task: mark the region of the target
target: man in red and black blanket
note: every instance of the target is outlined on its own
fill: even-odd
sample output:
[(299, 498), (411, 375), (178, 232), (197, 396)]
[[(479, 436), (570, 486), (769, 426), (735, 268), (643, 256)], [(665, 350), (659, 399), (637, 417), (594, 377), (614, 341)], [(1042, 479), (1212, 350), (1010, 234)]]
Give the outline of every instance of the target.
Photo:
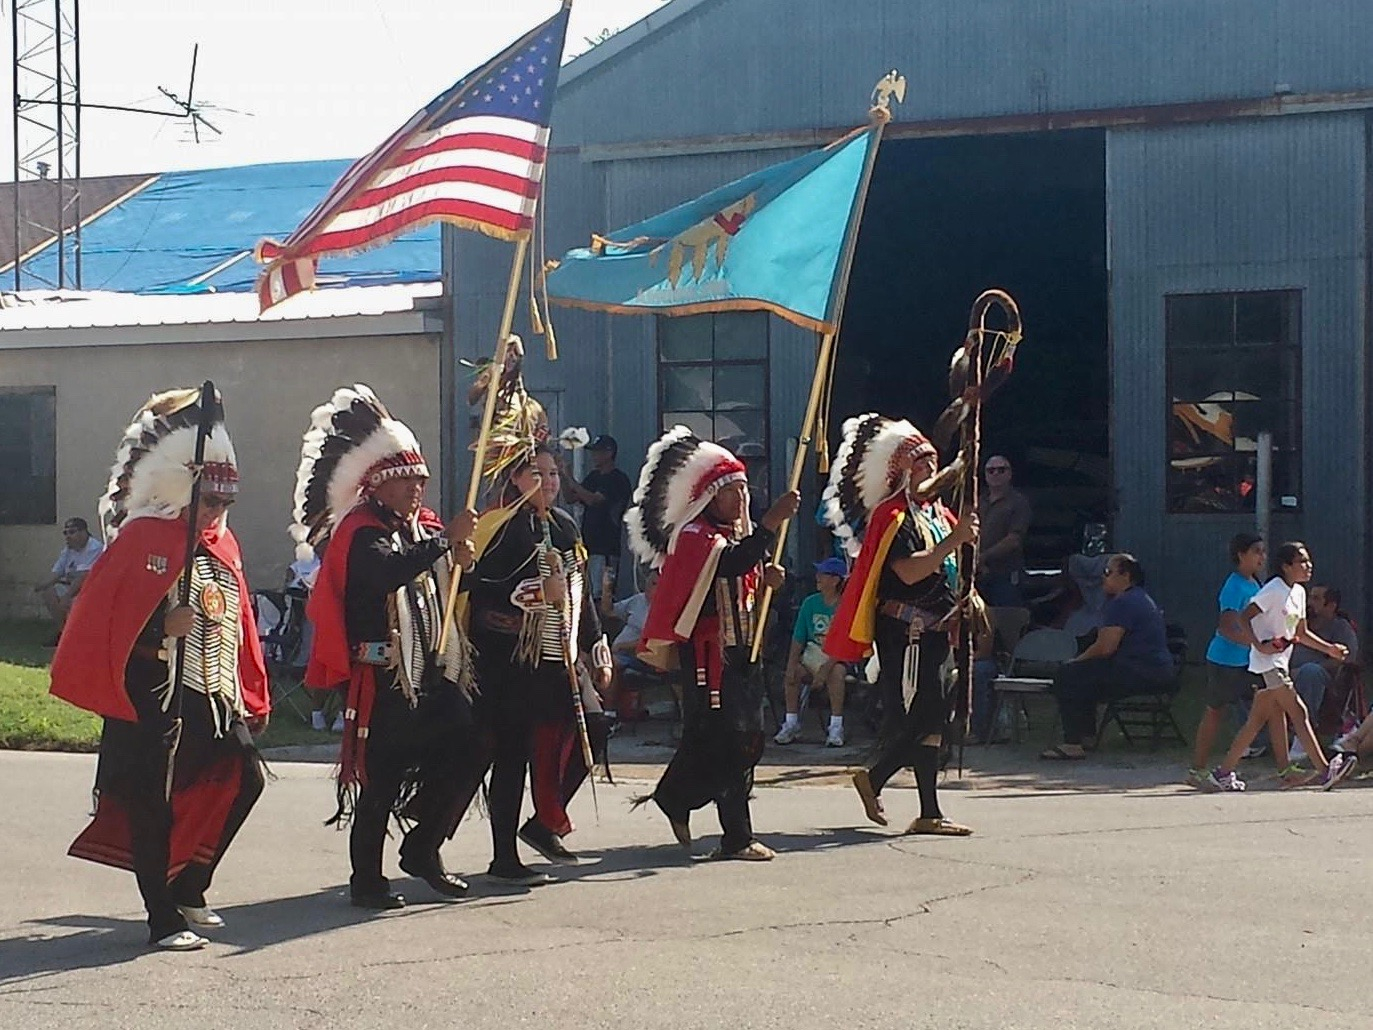
[(471, 566), (474, 513), (462, 513), (445, 526), (422, 502), (429, 471), (410, 429), (390, 415), (366, 386), (337, 390), (332, 401), (314, 412), (314, 427), (305, 439), (297, 487), (296, 538), (304, 546), (328, 541), (307, 611), (316, 631), (305, 681), (312, 688), (346, 691), (345, 724), (339, 775), (340, 807), (334, 821), (350, 820), (351, 902), (357, 907), (385, 911), (406, 905), (382, 873), (382, 851), (392, 815), (408, 828), (400, 848), (400, 869), (421, 879), (444, 898), (466, 895), (467, 883), (446, 871), (438, 850), (455, 829), (471, 787), (475, 757), (469, 696), (473, 687), (470, 649), (460, 632), (451, 632), (444, 655), (437, 655), (449, 559), (464, 569)]
[[(179, 607), (173, 601), (185, 563), (193, 451), (200, 391), (175, 391), (154, 397), (128, 430), (101, 510), (114, 537), (92, 569), (74, 605), (52, 665), (51, 693), (104, 718), (96, 783), (97, 805), (94, 820), (70, 847), (71, 855), (135, 872), (147, 912), (151, 943), (166, 950), (194, 950), (208, 943), (198, 931), (224, 926), (204, 898), (218, 865), (263, 789), (263, 773), (250, 731), (265, 727), (270, 705), (267, 679), (236, 540), (224, 520), (239, 485), (232, 447), (218, 420), (208, 440), (202, 473), (189, 606)], [(173, 691), (170, 657), (178, 646), (185, 650), (183, 683)]]
[(723, 833), (714, 858), (769, 861), (775, 853), (753, 836), (749, 805), (754, 769), (764, 749), (761, 709), (763, 685), (758, 664), (750, 658), (759, 587), (783, 583), (783, 569), (766, 563), (779, 526), (797, 511), (800, 494), (791, 490), (777, 499), (753, 528), (748, 513), (748, 485), (744, 464), (723, 447), (701, 440), (679, 425), (650, 447), (633, 507), (626, 519), (632, 547), (640, 559), (662, 568), (640, 643), (639, 658), (662, 671), (675, 670), (682, 679), (682, 742), (650, 797), (667, 817), (677, 842), (690, 849), (690, 813), (714, 801)]

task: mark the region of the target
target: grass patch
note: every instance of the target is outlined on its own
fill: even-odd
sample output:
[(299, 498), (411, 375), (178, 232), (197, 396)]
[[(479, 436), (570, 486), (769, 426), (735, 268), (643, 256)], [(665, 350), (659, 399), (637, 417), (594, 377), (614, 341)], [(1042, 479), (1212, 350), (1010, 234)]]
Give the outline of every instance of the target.
[[(53, 635), (52, 624), (36, 620), (0, 622), (0, 749), (87, 752), (97, 750), (101, 729), (101, 719), (49, 695), (49, 667), (54, 649), (46, 645)], [(312, 730), (309, 723), (309, 702), (303, 693), (297, 693), (284, 703), (277, 704), (267, 732), (257, 741), (262, 748), (311, 744), (337, 744), (338, 735)], [(297, 681), (279, 677), (274, 683), (274, 695), (281, 698)]]
[(51, 623), (33, 620), (0, 623), (0, 749), (94, 751), (98, 743), (101, 727), (100, 719), (50, 695), (48, 668), (54, 650), (46, 645), (54, 631)]

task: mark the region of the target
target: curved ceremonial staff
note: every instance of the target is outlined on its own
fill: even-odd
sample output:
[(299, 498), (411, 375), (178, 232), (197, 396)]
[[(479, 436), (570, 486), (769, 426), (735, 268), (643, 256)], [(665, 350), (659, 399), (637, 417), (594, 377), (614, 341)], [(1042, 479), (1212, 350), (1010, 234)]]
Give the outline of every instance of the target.
[[(207, 441), (213, 427), (217, 394), (213, 381), (205, 380), (201, 387), (199, 401), (199, 415), (192, 467), (192, 490), (187, 512), (187, 526), (186, 547), (182, 575), (177, 587), (177, 605), (182, 608), (190, 604), (193, 566), (198, 542), (197, 525), (201, 491), (201, 475)], [(174, 776), (174, 766), (182, 732), (183, 714), (185, 648), (184, 638), (178, 638), (175, 645), (169, 709), (174, 717), (166, 737), (168, 756), (165, 795), (170, 801)]]
[[(963, 463), (963, 476), (955, 491), (957, 515), (961, 519), (978, 509), (983, 402), (1008, 379), (1013, 369), (1015, 352), (1024, 334), (1018, 305), (1007, 292), (991, 288), (977, 297), (971, 309), (967, 334), (952, 358), (949, 374), (950, 403), (937, 420), (932, 437), (942, 451), (959, 433), (959, 456)], [(985, 623), (985, 612), (975, 590), (979, 544), (964, 545), (958, 556), (957, 610), (961, 613), (957, 657), (960, 697), (957, 714), (962, 723), (959, 739), (959, 771), (961, 776), (971, 705), (973, 659), (979, 624)], [(988, 316), (997, 309), (1005, 323), (1004, 328), (988, 328)]]

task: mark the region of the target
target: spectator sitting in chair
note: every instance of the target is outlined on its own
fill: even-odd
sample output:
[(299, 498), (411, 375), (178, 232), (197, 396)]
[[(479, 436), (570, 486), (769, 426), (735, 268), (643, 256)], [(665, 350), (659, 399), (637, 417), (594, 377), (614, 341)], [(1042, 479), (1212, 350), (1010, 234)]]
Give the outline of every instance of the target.
[(103, 543), (90, 535), (86, 519), (74, 517), (67, 520), (63, 527), (64, 547), (59, 554), (48, 578), (34, 586), (34, 593), (40, 594), (48, 614), (56, 624), (59, 636), (70, 611), (73, 601), (90, 569), (103, 550)]
[[(1356, 661), (1358, 656), (1358, 636), (1350, 620), (1340, 612), (1341, 594), (1335, 587), (1318, 585), (1310, 588), (1308, 595), (1308, 629), (1320, 638), (1331, 643), (1345, 645), (1349, 655), (1341, 662), (1304, 644), (1295, 644), (1290, 660), (1292, 676), (1296, 690), (1307, 708), (1313, 727), (1318, 727), (1320, 711), (1327, 691), (1342, 665)], [(1295, 741), (1290, 752), (1290, 761), (1298, 761), (1306, 757), (1299, 741)]]
[(657, 586), (659, 574), (656, 570), (650, 570), (645, 577), (642, 591), (614, 604), (613, 614), (624, 622), (612, 645), (612, 654), (617, 670), (622, 671), (629, 670), (645, 676), (658, 676), (658, 671), (640, 660), (635, 653), (644, 628), (649, 608)]
[(781, 745), (790, 744), (800, 736), (800, 700), (802, 683), (807, 680), (817, 687), (827, 691), (831, 709), (826, 746), (841, 747), (844, 743), (843, 724), (846, 666), (829, 658), (823, 651), (823, 642), (842, 594), (847, 567), (843, 559), (831, 557), (814, 564), (818, 591), (810, 595), (801, 604), (795, 624), (784, 680), (786, 713), (784, 722), (773, 742)]
[(1143, 570), (1138, 560), (1128, 553), (1113, 554), (1107, 562), (1103, 585), (1107, 598), (1102, 623), (1094, 641), (1084, 652), (1062, 666), (1055, 676), (1051, 692), (1058, 701), (1065, 742), (1040, 753), (1044, 760), (1073, 760), (1085, 758), (1084, 743), (1096, 738), (1096, 705), (1118, 699), (1163, 690), (1176, 674), (1174, 659), (1169, 651), (1162, 612), (1143, 586)]

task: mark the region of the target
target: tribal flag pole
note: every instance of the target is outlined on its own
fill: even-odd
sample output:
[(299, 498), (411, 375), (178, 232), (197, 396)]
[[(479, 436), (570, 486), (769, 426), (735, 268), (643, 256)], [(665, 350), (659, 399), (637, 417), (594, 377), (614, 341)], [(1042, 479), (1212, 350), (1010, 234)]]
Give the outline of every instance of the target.
[[(979, 500), (979, 472), (981, 456), (982, 410), (985, 400), (1007, 380), (1013, 369), (1015, 352), (1024, 334), (1018, 305), (1007, 292), (991, 288), (977, 297), (971, 309), (967, 334), (953, 355), (949, 373), (950, 403), (938, 419), (931, 437), (942, 451), (959, 434), (959, 456), (963, 464), (962, 477), (955, 490), (957, 513), (960, 520), (977, 511)], [(978, 633), (988, 631), (985, 609), (974, 589), (979, 547), (975, 541), (961, 548), (957, 558), (958, 570), (957, 610), (960, 617), (957, 652), (957, 672), (959, 680), (959, 771), (961, 775), (972, 704), (972, 672)], [(993, 308), (999, 309), (1004, 328), (989, 328), (987, 319)]]
[[(874, 88), (868, 123), (820, 150), (760, 170), (653, 217), (593, 239), (590, 246), (570, 251), (545, 274), (545, 294), (555, 304), (620, 314), (688, 315), (722, 311), (764, 310), (819, 334), (812, 385), (787, 488), (799, 488), (829, 377), (859, 228), (878, 145), (891, 116), (890, 101), (904, 99), (906, 80), (893, 69)], [(752, 644), (752, 661), (758, 656), (773, 591), (765, 587)], [(780, 526), (773, 560), (781, 561), (789, 522)]]

